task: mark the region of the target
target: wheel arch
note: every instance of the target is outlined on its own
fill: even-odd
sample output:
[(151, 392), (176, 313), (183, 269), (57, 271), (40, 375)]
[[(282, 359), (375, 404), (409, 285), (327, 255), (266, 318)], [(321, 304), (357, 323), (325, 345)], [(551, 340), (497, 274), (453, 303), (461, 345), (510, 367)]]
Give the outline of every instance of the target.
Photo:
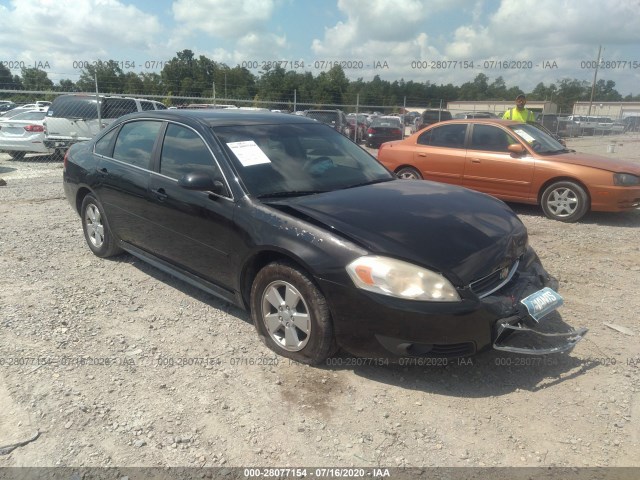
[(269, 249), (256, 252), (246, 261), (242, 269), (240, 279), (240, 294), (243, 306), (248, 312), (251, 312), (251, 303), (250, 299), (253, 282), (258, 272), (268, 264), (277, 261), (281, 261), (299, 269), (306, 274), (321, 292), (320, 286), (315, 281), (310, 269), (301, 259), (287, 252)]
[(76, 194), (75, 205), (76, 212), (81, 215), (81, 209), (84, 199), (88, 194), (92, 194), (93, 193), (88, 187), (84, 186), (79, 188)]
[(584, 190), (587, 195), (589, 206), (588, 204), (589, 211), (591, 207), (591, 196), (590, 192), (588, 188), (583, 182), (579, 180), (574, 177), (568, 176), (558, 176), (550, 179), (543, 183), (538, 190), (537, 195), (537, 202), (540, 206), (542, 202), (542, 196), (545, 191), (551, 184), (565, 181), (574, 183), (580, 186)]
[(397, 174), (398, 172), (404, 168), (409, 168), (416, 171), (420, 176), (420, 177), (424, 179), (424, 177), (422, 173), (418, 167), (414, 165), (405, 163), (404, 163), (394, 168), (393, 172)]

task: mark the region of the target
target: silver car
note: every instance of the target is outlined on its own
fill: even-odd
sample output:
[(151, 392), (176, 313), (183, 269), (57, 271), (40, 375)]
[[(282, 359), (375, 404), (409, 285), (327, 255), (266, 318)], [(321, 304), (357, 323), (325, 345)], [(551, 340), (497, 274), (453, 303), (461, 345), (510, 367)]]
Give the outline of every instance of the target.
[(44, 144), (44, 119), (47, 113), (45, 109), (24, 112), (7, 119), (0, 118), (0, 151), (7, 152), (14, 159), (18, 159), (23, 158), (26, 153), (37, 153), (50, 154), (54, 151), (47, 148)]

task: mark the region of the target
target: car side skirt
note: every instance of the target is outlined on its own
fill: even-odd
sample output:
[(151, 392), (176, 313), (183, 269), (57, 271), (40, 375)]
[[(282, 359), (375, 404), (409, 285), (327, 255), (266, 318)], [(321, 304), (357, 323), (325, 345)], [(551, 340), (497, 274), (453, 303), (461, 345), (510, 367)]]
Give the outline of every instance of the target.
[(122, 249), (146, 263), (187, 283), (208, 293), (231, 303), (244, 310), (245, 308), (241, 300), (240, 295), (201, 278), (185, 270), (179, 268), (157, 257), (126, 242), (120, 240), (118, 243)]

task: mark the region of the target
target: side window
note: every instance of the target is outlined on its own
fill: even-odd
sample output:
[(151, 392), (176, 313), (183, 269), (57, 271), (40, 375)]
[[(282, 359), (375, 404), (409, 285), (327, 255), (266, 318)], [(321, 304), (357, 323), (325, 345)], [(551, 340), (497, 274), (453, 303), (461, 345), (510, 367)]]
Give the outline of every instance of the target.
[(133, 121), (124, 124), (121, 128), (115, 143), (113, 158), (135, 166), (148, 169), (150, 164), (153, 147), (161, 127), (161, 122), (155, 121)]
[(103, 107), (102, 118), (118, 118), (126, 114), (133, 113), (138, 111), (136, 103), (134, 99), (110, 98), (105, 98), (103, 101)]
[(455, 148), (464, 148), (464, 144), (467, 125), (465, 124), (455, 124), (451, 125), (445, 125), (433, 128), (421, 135), (418, 140), (418, 144), (442, 147)]
[(181, 178), (184, 174), (194, 171), (203, 171), (209, 173), (212, 179), (220, 178), (217, 167), (208, 148), (202, 139), (197, 133), (190, 129), (185, 127), (173, 124), (169, 124), (164, 139), (160, 162), (160, 173), (169, 177), (176, 179)]
[(494, 126), (475, 124), (473, 128), (470, 147), (469, 148), (473, 150), (478, 150), (500, 152), (508, 152), (508, 146), (518, 142), (506, 132)]
[(148, 101), (141, 100), (140, 103), (142, 111), (145, 111), (154, 110), (154, 106), (152, 102)]
[(421, 145), (430, 145), (432, 133), (433, 130), (428, 130), (421, 134), (418, 138), (417, 143)]
[(110, 157), (111, 155), (111, 151), (112, 141), (118, 129), (116, 128), (105, 135), (99, 140), (95, 144), (94, 152), (99, 155)]

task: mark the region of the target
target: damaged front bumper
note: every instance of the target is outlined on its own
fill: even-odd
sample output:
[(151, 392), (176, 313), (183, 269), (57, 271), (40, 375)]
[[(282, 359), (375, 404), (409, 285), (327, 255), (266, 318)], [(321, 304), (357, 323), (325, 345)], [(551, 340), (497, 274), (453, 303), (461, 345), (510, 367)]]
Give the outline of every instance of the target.
[(501, 309), (504, 317), (495, 322), (493, 329), (493, 349), (519, 354), (536, 355), (544, 355), (571, 351), (575, 346), (587, 333), (587, 328), (572, 328), (562, 321), (559, 315), (553, 315), (554, 311), (563, 304), (563, 298), (557, 293), (558, 281), (545, 271), (535, 253), (530, 252), (527, 265), (522, 268), (508, 301), (504, 297), (493, 305), (493, 309)]
[(545, 332), (540, 329), (540, 324), (519, 316), (514, 316), (497, 322), (495, 328), (495, 340), (493, 344), (493, 349), (513, 353), (533, 355), (541, 355), (566, 352), (571, 351), (587, 332), (587, 328), (580, 328), (565, 332)]

